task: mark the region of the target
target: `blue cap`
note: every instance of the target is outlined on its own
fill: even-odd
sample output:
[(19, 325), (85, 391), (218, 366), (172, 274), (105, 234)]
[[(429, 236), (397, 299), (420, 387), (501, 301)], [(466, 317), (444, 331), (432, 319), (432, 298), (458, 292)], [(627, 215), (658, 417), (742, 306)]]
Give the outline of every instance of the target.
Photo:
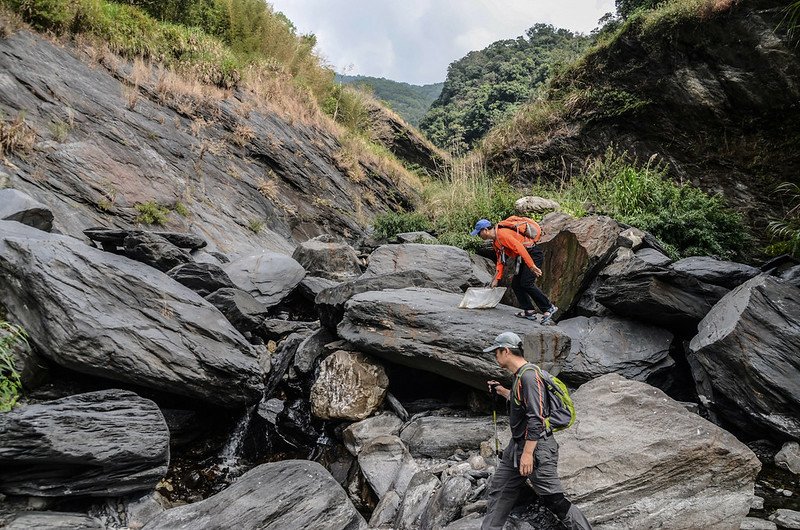
[(474, 230), (469, 234), (472, 236), (477, 236), (481, 230), (489, 228), (493, 225), (489, 220), (485, 219), (481, 219), (476, 222)]

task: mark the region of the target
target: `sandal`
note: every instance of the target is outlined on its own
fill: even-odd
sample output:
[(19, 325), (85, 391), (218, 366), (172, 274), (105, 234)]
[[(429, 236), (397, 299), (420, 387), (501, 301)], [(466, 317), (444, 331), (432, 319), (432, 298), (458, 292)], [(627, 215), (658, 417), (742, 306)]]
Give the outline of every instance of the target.
[(531, 310), (532, 311), (523, 310), (525, 311), (520, 311), (516, 313), (515, 314), (516, 317), (531, 320), (536, 320), (537, 318), (537, 314), (536, 312)]

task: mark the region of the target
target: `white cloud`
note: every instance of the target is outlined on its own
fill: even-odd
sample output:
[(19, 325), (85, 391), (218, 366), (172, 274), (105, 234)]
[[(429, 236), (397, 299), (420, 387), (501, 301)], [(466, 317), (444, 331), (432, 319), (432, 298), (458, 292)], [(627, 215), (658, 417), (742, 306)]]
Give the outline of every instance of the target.
[(607, 12), (614, 10), (614, 0), (296, 0), (269, 0), (276, 10), (283, 11), (302, 33), (317, 34), (318, 50), (337, 71), (344, 71), (350, 65), (348, 73), (376, 76), (418, 84), (443, 81), (449, 64), (474, 50), (481, 49), (497, 40), (517, 37), (536, 23), (543, 22), (585, 33), (594, 28), (598, 19)]

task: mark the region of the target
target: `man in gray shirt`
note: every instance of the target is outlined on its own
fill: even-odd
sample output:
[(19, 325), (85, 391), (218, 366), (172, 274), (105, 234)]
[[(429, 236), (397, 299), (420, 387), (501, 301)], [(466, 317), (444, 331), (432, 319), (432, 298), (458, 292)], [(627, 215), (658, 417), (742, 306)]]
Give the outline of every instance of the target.
[(504, 451), (489, 488), (487, 512), (482, 523), (482, 530), (501, 530), (527, 479), (544, 504), (556, 515), (567, 528), (574, 530), (590, 530), (591, 526), (582, 512), (565, 497), (558, 473), (558, 445), (551, 431), (547, 430), (545, 420), (549, 415), (548, 395), (538, 369), (524, 359), (521, 338), (513, 332), (505, 332), (497, 336), (493, 344), (484, 350), (485, 353), (493, 352), (499, 365), (514, 375), (512, 389), (507, 389), (495, 381), (488, 381), (489, 387), (508, 400), (510, 424), (512, 439)]

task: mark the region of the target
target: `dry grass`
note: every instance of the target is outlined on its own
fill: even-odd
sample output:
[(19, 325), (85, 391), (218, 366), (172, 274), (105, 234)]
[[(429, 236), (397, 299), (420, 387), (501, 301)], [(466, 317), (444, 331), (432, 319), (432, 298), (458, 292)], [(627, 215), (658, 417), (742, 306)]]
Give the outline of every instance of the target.
[(35, 145), (36, 137), (36, 133), (26, 122), (23, 114), (18, 114), (15, 118), (8, 120), (0, 118), (0, 159), (7, 165), (11, 165), (6, 156), (12, 153), (25, 154), (31, 151)]
[(260, 178), (257, 182), (257, 188), (260, 194), (267, 199), (276, 204), (278, 203), (278, 186), (276, 181), (272, 178), (267, 179), (265, 178)]
[(232, 134), (232, 141), (240, 148), (248, 144), (254, 139), (255, 135), (254, 129), (246, 123), (241, 122), (236, 124)]

